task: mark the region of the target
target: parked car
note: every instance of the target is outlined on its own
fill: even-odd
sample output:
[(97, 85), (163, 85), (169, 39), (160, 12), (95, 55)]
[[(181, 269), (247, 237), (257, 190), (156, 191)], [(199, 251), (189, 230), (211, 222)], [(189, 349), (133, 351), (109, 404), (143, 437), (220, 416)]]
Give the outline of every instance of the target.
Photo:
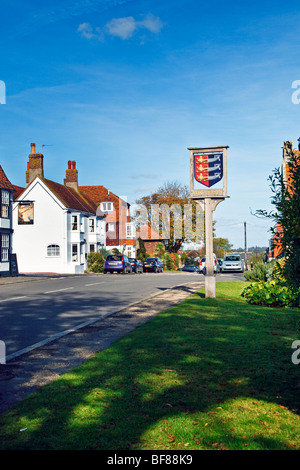
[(164, 268), (164, 266), (162, 260), (159, 258), (147, 258), (143, 263), (143, 271), (146, 272), (150, 271), (155, 272), (163, 272)]
[(109, 255), (107, 256), (104, 264), (103, 273), (105, 274), (109, 272), (111, 273), (115, 272), (122, 273), (131, 273), (132, 271), (132, 267), (130, 262), (126, 255), (121, 255), (115, 254), (117, 255)]
[(138, 273), (143, 273), (143, 265), (138, 259), (134, 258), (129, 258), (129, 261), (131, 265), (132, 269), (133, 272)]
[[(200, 267), (199, 272), (202, 272), (205, 276), (206, 274), (206, 257), (203, 257), (200, 262)], [(220, 272), (220, 266), (217, 259), (215, 254), (213, 254), (214, 262), (214, 272), (216, 273)]]
[(235, 272), (233, 271), (240, 272), (244, 272), (244, 265), (240, 255), (238, 254), (229, 254), (224, 257), (223, 261), (222, 270), (224, 272)]
[(193, 265), (188, 265), (184, 266), (181, 270), (185, 272), (197, 272), (197, 273), (199, 272), (199, 268), (197, 266)]
[(223, 259), (219, 258), (217, 258), (220, 268), (220, 272), (222, 272)]

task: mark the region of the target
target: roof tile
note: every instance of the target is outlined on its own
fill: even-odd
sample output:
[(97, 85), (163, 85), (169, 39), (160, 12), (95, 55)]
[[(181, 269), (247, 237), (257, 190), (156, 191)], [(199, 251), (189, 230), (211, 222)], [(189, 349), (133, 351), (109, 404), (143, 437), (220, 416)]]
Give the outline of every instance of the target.
[(9, 180), (6, 175), (2, 167), (0, 165), (0, 188), (9, 190), (14, 191), (14, 187)]

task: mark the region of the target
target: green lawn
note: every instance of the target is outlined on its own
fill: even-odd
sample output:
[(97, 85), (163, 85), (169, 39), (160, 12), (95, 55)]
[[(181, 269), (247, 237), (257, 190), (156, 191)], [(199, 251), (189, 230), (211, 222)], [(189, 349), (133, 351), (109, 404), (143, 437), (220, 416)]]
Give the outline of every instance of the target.
[(300, 314), (299, 309), (273, 309), (248, 305), (240, 295), (245, 282), (218, 282), (217, 287), (217, 299), (206, 299), (203, 290), (177, 306), (162, 313), (83, 364), (42, 389), (0, 417), (0, 449), (53, 449), (164, 450), (243, 449), (247, 450), (300, 449), (300, 366), (292, 363), (292, 342), (300, 337), (297, 326)]

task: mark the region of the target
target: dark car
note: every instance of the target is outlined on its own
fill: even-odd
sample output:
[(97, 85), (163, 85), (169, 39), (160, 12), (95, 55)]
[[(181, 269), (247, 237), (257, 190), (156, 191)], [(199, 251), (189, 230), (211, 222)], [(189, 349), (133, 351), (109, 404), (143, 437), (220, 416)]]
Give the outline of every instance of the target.
[(147, 258), (143, 263), (143, 268), (144, 272), (152, 271), (153, 272), (163, 272), (164, 268), (164, 266), (162, 260), (159, 258)]
[(187, 265), (182, 268), (182, 271), (189, 272), (197, 272), (197, 273), (199, 272), (199, 268), (197, 266), (193, 265)]
[(217, 260), (219, 264), (220, 268), (220, 272), (222, 272), (223, 259), (219, 258), (217, 258)]
[(121, 273), (119, 272), (126, 274), (124, 273), (132, 272), (132, 268), (130, 263), (129, 260), (126, 255), (117, 254), (115, 255), (108, 255), (105, 261), (103, 272), (105, 274), (109, 272), (111, 273), (116, 272)]
[(143, 265), (138, 259), (134, 258), (129, 258), (129, 261), (132, 267), (132, 271), (136, 273), (143, 273)]

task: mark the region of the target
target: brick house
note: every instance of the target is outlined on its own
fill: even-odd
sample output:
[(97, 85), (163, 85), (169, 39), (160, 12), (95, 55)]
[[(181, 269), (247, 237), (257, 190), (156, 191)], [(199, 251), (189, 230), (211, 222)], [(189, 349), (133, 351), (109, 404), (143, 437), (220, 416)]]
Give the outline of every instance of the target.
[(168, 240), (164, 238), (152, 228), (148, 225), (143, 225), (143, 226), (139, 228), (136, 232), (136, 239), (141, 238), (141, 240), (143, 240), (146, 252), (147, 253), (153, 258), (154, 254), (156, 247), (158, 243), (162, 243), (164, 246)]
[[(283, 181), (288, 188), (291, 180), (291, 177), (288, 164), (290, 156), (289, 155), (290, 151), (292, 150), (294, 155), (300, 155), (300, 150), (293, 150), (292, 149), (292, 142), (284, 142), (283, 150), (282, 165), (282, 171)], [(269, 258), (271, 259), (276, 258), (282, 254), (282, 247), (280, 239), (280, 233), (284, 231), (280, 225), (276, 225), (276, 230), (279, 236), (273, 236), (270, 241), (269, 246)]]
[(117, 249), (122, 253), (126, 254), (130, 258), (136, 256), (136, 237), (134, 224), (132, 223), (130, 213), (130, 204), (103, 186), (79, 186), (79, 190), (97, 205), (106, 216), (106, 246), (107, 250)]

